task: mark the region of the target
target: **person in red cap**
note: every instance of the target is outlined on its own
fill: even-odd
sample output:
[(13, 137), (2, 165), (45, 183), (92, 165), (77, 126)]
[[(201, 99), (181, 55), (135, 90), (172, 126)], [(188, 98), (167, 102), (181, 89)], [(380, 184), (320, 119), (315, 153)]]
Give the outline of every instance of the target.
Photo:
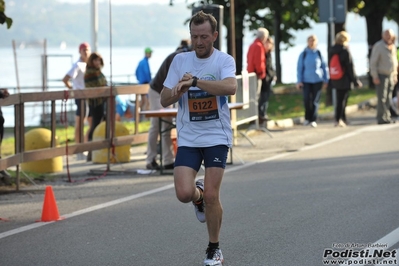
[[(77, 90), (81, 90), (85, 88), (84, 76), (86, 71), (86, 63), (88, 58), (91, 53), (90, 45), (86, 42), (79, 44), (79, 51), (80, 55), (79, 59), (74, 63), (63, 79), (65, 86), (69, 89)], [(84, 141), (80, 139), (80, 129), (81, 119), (84, 119), (86, 112), (86, 104), (84, 100), (79, 99), (75, 99), (75, 103), (77, 107), (76, 109), (75, 124), (75, 143), (80, 143)], [(77, 154), (78, 160), (84, 160), (83, 154)], [(81, 101), (84, 101), (83, 108), (83, 112), (81, 112)], [(89, 127), (91, 121), (90, 121), (90, 113), (88, 119)]]

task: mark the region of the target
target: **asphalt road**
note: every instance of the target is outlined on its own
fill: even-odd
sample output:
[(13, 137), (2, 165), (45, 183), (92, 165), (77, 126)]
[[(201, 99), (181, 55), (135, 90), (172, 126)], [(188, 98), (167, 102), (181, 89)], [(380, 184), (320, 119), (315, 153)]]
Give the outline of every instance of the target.
[[(332, 256), (344, 256), (343, 251), (352, 249), (352, 254), (347, 256), (346, 264), (363, 265), (353, 252), (363, 250), (367, 260), (374, 259), (370, 244), (379, 244), (374, 249), (387, 251), (385, 259), (395, 261), (399, 238), (399, 199), (398, 190), (399, 124), (377, 126), (371, 113), (358, 112), (351, 120), (351, 126), (344, 128), (334, 128), (329, 121), (321, 122), (317, 128), (297, 126), (291, 129), (272, 131), (273, 139), (261, 132), (250, 136), (257, 145), (253, 147), (243, 138), (234, 150), (234, 164), (227, 167), (221, 193), (224, 215), (220, 242), (227, 266), (258, 265), (284, 266), (291, 265), (307, 266), (320, 265)], [(57, 182), (52, 183), (60, 212), (64, 220), (50, 223), (35, 222), (40, 216), (43, 199), (43, 187), (49, 184), (41, 184), (24, 192), (0, 195), (0, 217), (5, 217), (9, 221), (0, 221), (0, 265), (195, 265), (201, 265), (207, 243), (206, 227), (196, 220), (192, 204), (180, 204), (175, 197), (172, 177), (155, 175), (144, 176), (124, 174), (108, 176), (95, 181), (72, 184)], [(325, 252), (331, 252), (329, 257), (323, 258)]]

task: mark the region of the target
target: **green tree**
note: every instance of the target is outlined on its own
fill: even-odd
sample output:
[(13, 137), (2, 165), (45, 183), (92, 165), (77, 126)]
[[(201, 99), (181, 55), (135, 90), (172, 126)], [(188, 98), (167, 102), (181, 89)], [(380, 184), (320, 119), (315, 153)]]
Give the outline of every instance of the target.
[[(244, 29), (247, 25), (251, 31), (263, 26), (270, 31), (270, 34), (275, 36), (276, 50), (276, 66), (278, 82), (281, 82), (280, 42), (286, 44), (286, 48), (292, 46), (293, 36), (289, 31), (309, 28), (311, 20), (316, 20), (317, 10), (315, 0), (281, 0), (259, 1), (234, 0), (235, 14), (234, 21), (236, 56), (236, 64), (237, 74), (241, 73), (244, 53), (243, 48)], [(203, 5), (212, 4), (221, 5), (224, 7), (223, 22), (228, 31), (227, 38), (227, 49), (230, 54), (232, 50), (231, 37), (232, 28), (231, 23), (230, 8), (231, 0), (204, 0), (198, 2)], [(173, 0), (169, 1), (173, 6)]]
[[(399, 2), (397, 1), (393, 1), (391, 7), (389, 10), (387, 16), (387, 18), (394, 21), (399, 25)], [(396, 34), (399, 35), (399, 32)]]
[(8, 30), (11, 27), (12, 23), (12, 19), (6, 16), (5, 11), (5, 4), (4, 0), (0, 0), (0, 24), (2, 24), (6, 23)]
[[(384, 17), (388, 15), (390, 9), (394, 0), (381, 0), (377, 2), (373, 0), (363, 0), (364, 6), (359, 10), (359, 14), (365, 17), (366, 21), (367, 29), (367, 39), (369, 51), (367, 56), (370, 58), (373, 45), (381, 39), (383, 29), (382, 29)], [(371, 88), (373, 87), (373, 83), (369, 74), (369, 87)]]
[(280, 44), (286, 44), (285, 49), (294, 45), (293, 43), (294, 37), (291, 33), (293, 31), (310, 28), (310, 21), (317, 21), (317, 5), (315, 0), (275, 0), (273, 1), (268, 1), (264, 7), (266, 12), (260, 12), (255, 7), (252, 9), (248, 9), (248, 15), (249, 19), (247, 20), (250, 29), (255, 29), (259, 27), (264, 27), (269, 29), (271, 34), (275, 37), (276, 63), (276, 67), (277, 83), (281, 83), (281, 62), (280, 55), (281, 51)]

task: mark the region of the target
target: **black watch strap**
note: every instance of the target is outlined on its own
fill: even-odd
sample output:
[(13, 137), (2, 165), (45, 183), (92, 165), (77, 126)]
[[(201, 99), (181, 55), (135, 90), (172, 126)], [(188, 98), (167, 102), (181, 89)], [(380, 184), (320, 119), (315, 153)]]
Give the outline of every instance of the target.
[(196, 87), (197, 85), (198, 78), (195, 76), (192, 77), (193, 80), (191, 86), (192, 87)]

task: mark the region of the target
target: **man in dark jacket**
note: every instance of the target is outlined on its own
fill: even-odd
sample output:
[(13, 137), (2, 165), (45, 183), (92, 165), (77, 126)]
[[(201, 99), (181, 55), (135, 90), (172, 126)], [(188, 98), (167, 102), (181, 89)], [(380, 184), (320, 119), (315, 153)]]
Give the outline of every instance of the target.
[[(11, 176), (10, 175), (6, 170), (1, 170), (0, 173), (0, 179), (4, 184), (9, 185)], [(2, 142), (4, 134), (4, 124), (5, 120), (0, 106), (0, 147)], [(1, 99), (5, 98), (9, 96), (9, 93), (7, 89), (0, 89), (0, 97)], [(0, 157), (1, 159), (1, 155)]]
[(266, 128), (266, 123), (268, 119), (267, 115), (268, 103), (271, 92), (272, 87), (272, 83), (275, 78), (275, 71), (273, 66), (272, 53), (274, 47), (274, 43), (273, 39), (269, 36), (266, 41), (265, 48), (265, 56), (266, 60), (265, 64), (266, 68), (266, 77), (262, 79), (261, 89), (258, 101), (259, 126), (262, 128)]
[[(163, 83), (167, 75), (171, 63), (173, 59), (178, 53), (191, 51), (190, 40), (182, 40), (180, 45), (175, 52), (171, 54), (164, 60), (157, 73), (150, 83), (150, 89), (148, 93), (150, 106), (151, 111), (164, 108), (160, 103), (160, 94), (163, 88)], [(148, 140), (146, 164), (146, 169), (159, 170), (160, 167), (156, 160), (157, 154), (157, 143), (159, 132), (159, 118), (150, 118), (150, 127), (148, 135)], [(169, 126), (168, 123), (162, 123), (162, 131), (164, 132), (161, 137), (162, 139), (162, 149), (163, 169), (174, 169), (174, 156), (172, 146), (172, 142), (170, 134), (170, 130), (166, 130)], [(173, 123), (171, 118), (162, 118), (165, 120), (170, 120), (169, 123)]]
[(350, 53), (348, 48), (348, 44), (350, 40), (350, 37), (348, 33), (344, 31), (342, 31), (336, 34), (335, 45), (329, 50), (329, 63), (334, 54), (338, 54), (340, 63), (342, 68), (344, 72), (343, 76), (339, 79), (335, 80), (331, 80), (333, 86), (336, 90), (335, 122), (335, 126), (339, 126), (343, 127), (347, 125), (347, 121), (345, 111), (350, 91), (353, 86), (357, 87), (361, 87), (362, 85), (356, 74), (353, 63), (352, 57)]

